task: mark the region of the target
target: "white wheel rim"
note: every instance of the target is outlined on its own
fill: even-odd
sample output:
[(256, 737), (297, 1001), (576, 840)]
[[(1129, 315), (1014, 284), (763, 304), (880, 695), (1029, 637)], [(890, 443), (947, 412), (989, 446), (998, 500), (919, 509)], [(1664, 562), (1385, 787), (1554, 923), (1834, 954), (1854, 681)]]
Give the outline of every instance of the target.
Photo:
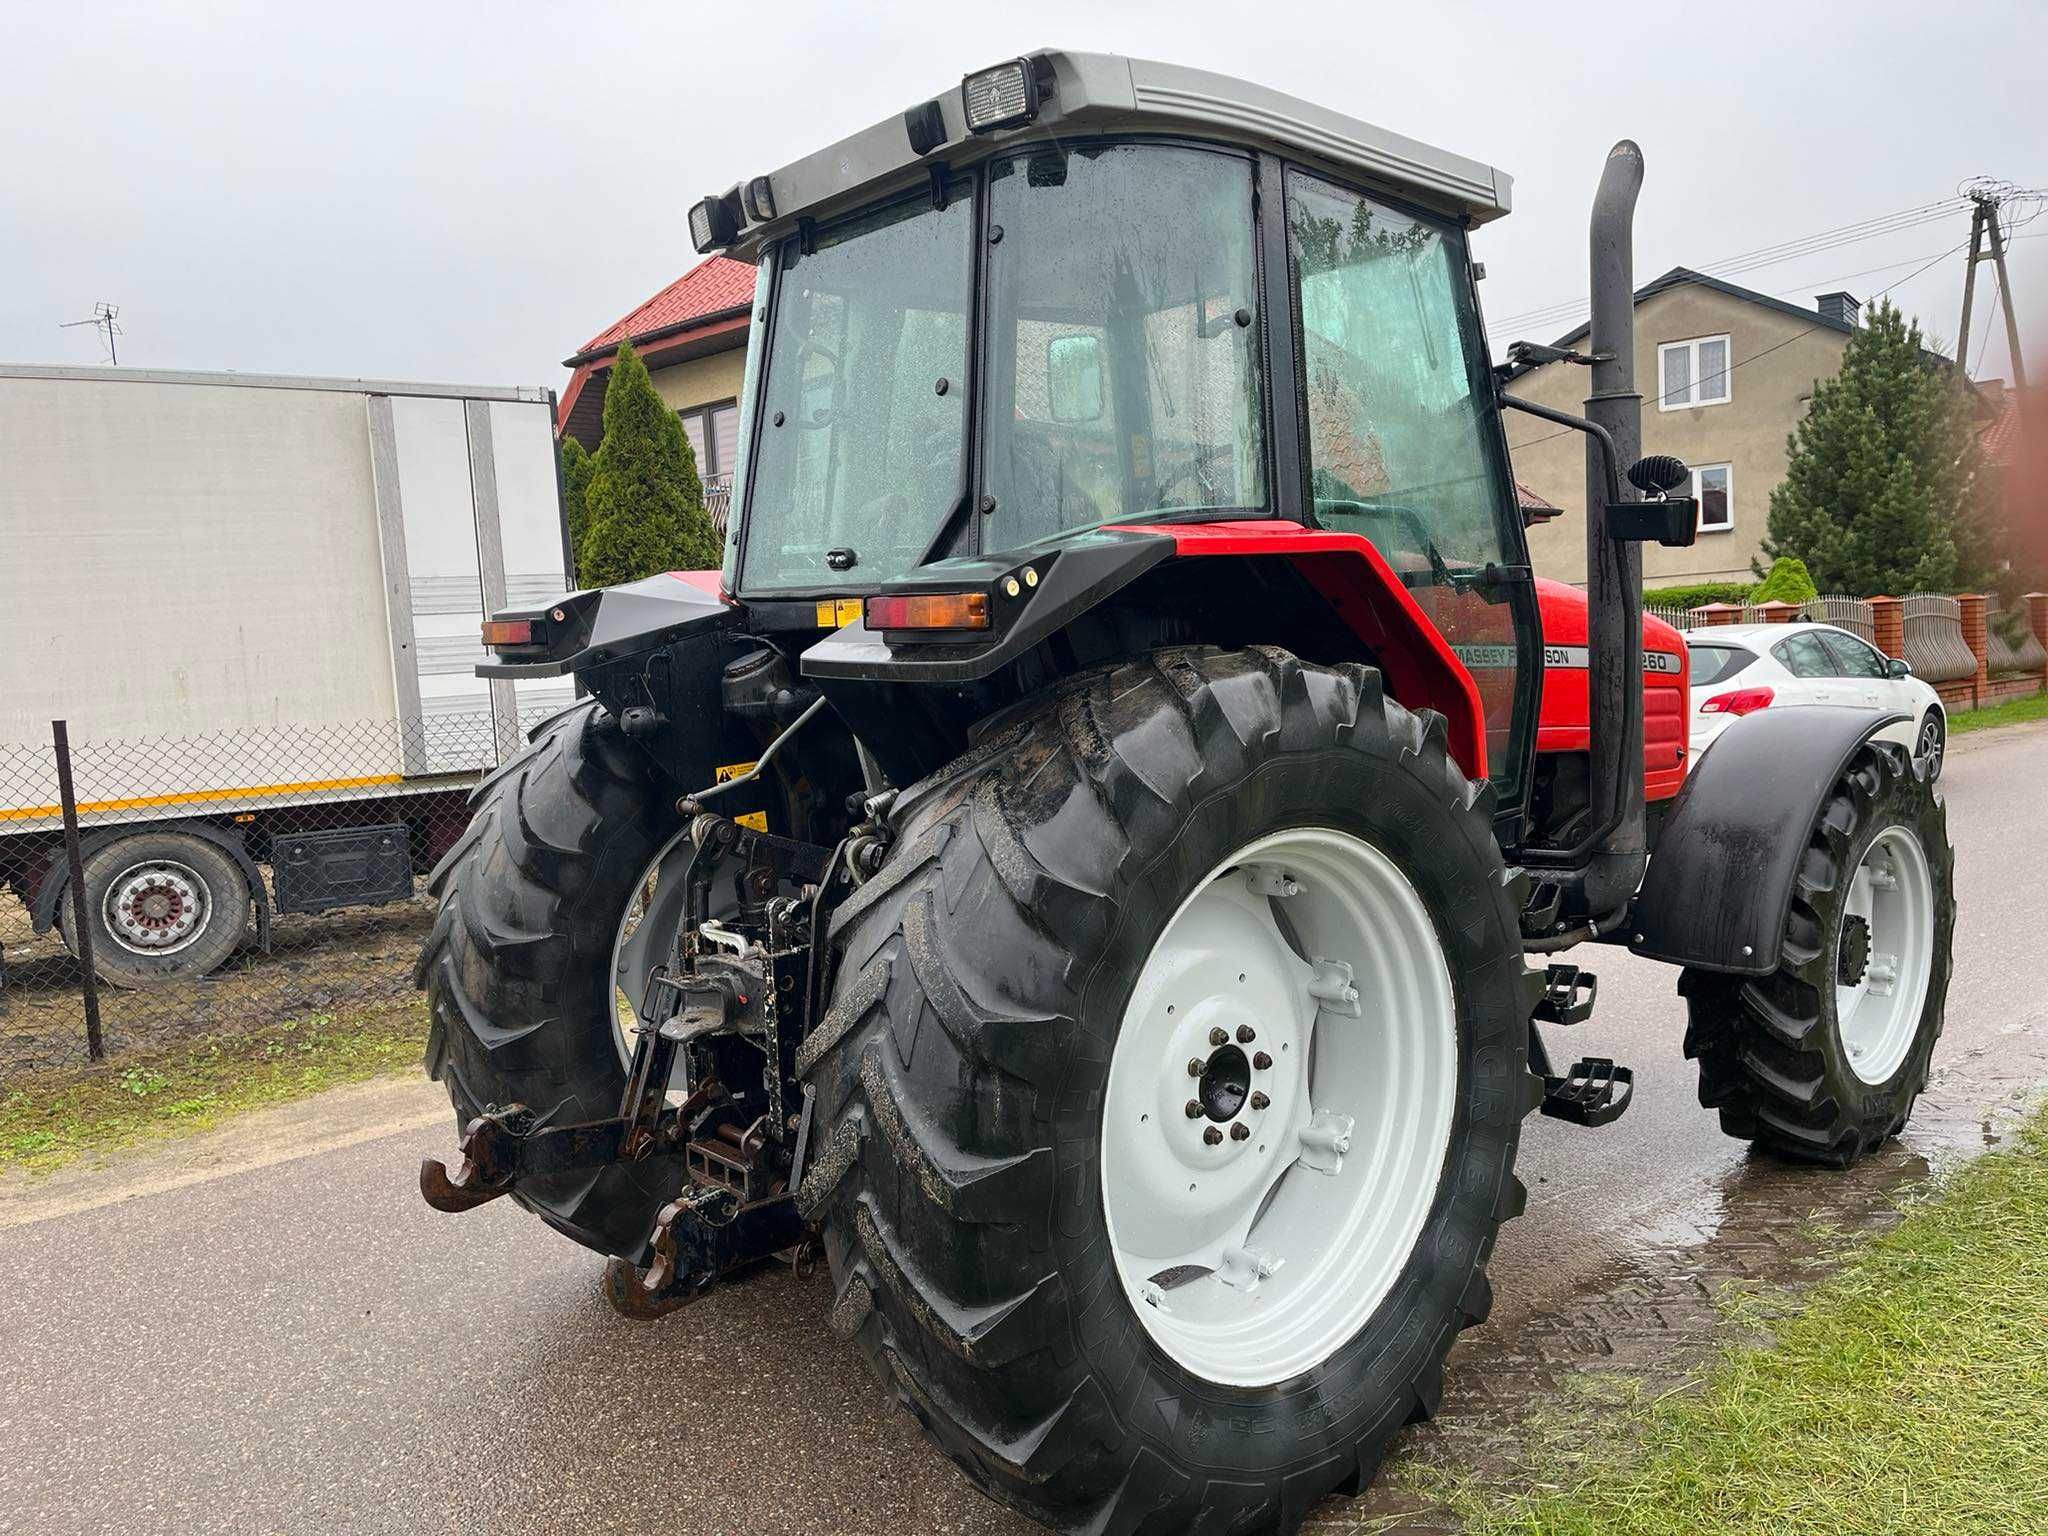
[(205, 880), (188, 866), (175, 860), (151, 860), (122, 871), (109, 886), (102, 906), (106, 929), (122, 948), (137, 955), (158, 956), (179, 952), (197, 940), (207, 930), (211, 898)]
[[(1931, 978), (1934, 918), (1933, 885), (1924, 849), (1910, 829), (1897, 825), (1883, 830), (1867, 848), (1853, 875), (1836, 944), (1836, 1016), (1840, 1036), (1852, 1070), (1865, 1084), (1883, 1084), (1898, 1071), (1918, 1031)], [(1853, 936), (1860, 922), (1868, 946)]]
[(1214, 1383), (1251, 1387), (1279, 1382), (1325, 1361), (1364, 1327), (1400, 1276), (1434, 1202), (1447, 1151), (1458, 1080), (1457, 1027), (1450, 971), (1426, 905), (1395, 863), (1367, 842), (1328, 828), (1298, 828), (1256, 840), (1210, 871), (1167, 924), (1136, 981), (1112, 1056), (1100, 1148), (1105, 1214), (1121, 1285), (1147, 1332), (1180, 1366)]

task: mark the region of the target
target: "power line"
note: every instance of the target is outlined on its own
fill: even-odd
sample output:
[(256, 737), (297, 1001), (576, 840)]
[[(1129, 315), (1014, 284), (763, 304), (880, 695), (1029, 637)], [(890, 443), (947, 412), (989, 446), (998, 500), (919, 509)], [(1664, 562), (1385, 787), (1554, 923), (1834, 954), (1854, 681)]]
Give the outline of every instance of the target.
[[(1723, 257), (1693, 269), (1708, 275), (1731, 276), (1942, 220), (1968, 206), (1969, 199), (1959, 196), (1906, 209)], [(1583, 298), (1549, 304), (1501, 317), (1497, 323), (1504, 327), (1568, 317), (1588, 307), (1591, 300)]]
[[(1724, 377), (1744, 366), (1789, 345), (1822, 328), (1823, 322), (1816, 321), (1795, 334), (1732, 363), (1723, 372)], [(1965, 249), (1967, 241), (1944, 250), (1910, 273), (1872, 294), (1872, 299), (1882, 298), (1894, 289), (1916, 278), (1944, 259)], [(1517, 444), (1509, 444), (1510, 455), (1519, 449), (1529, 447), (1578, 430), (1574, 428), (1563, 428)]]
[[(2033, 204), (2031, 211), (2006, 223), (2007, 239), (2017, 238), (2010, 233), (2048, 212), (2048, 189), (2022, 187), (1981, 177), (1967, 183), (1955, 197), (1924, 204), (1719, 259), (1693, 269), (1709, 276), (1730, 277), (1809, 255), (1933, 223), (1972, 205), (1974, 199), (1969, 189), (1996, 186), (2007, 203)], [(1492, 324), (1505, 329), (1571, 318), (1589, 308), (1588, 298), (1541, 306), (1499, 318)], [(1855, 277), (1906, 263), (1901, 261), (1850, 275)], [(1844, 277), (1819, 281), (1843, 281)]]

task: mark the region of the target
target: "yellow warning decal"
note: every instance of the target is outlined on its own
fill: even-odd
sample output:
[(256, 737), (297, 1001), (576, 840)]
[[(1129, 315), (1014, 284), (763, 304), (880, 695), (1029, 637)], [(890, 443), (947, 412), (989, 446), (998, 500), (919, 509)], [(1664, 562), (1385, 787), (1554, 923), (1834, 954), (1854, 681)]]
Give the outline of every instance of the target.
[[(728, 783), (757, 767), (756, 762), (750, 761), (735, 764), (718, 766), (714, 771), (714, 783)], [(762, 832), (768, 831), (766, 811), (756, 811), (738, 815), (732, 818), (738, 825)]]
[(860, 598), (820, 599), (816, 604), (816, 621), (819, 627), (836, 628), (858, 621), (862, 614), (862, 603)]

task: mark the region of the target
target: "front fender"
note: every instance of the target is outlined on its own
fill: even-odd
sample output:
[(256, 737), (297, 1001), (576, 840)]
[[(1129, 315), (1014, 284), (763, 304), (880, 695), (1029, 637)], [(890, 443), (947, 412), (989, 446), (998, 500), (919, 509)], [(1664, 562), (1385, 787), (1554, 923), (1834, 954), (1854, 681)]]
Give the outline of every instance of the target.
[(1757, 712), (1733, 723), (1700, 758), (1672, 805), (1632, 910), (1629, 948), (1639, 955), (1677, 965), (1735, 974), (1764, 975), (1775, 969), (1796, 873), (1830, 792), (1859, 747), (1879, 732), (1906, 718), (1901, 712), (1820, 706), (1794, 706)]

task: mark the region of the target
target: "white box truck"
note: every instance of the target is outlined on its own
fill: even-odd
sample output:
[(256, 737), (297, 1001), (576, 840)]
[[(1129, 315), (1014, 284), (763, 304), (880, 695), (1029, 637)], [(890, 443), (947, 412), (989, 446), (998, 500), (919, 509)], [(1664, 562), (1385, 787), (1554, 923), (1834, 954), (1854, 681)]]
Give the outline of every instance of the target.
[(0, 366), (0, 607), (9, 621), (0, 672), (0, 874), (39, 932), (72, 924), (50, 725), (68, 721), (97, 970), (130, 985), (205, 973), (254, 935), (267, 944), (271, 913), (401, 899), (461, 826), (460, 802), (480, 773), (514, 751), (524, 726), (571, 702), (571, 684), (479, 681), (481, 619), (495, 609), (539, 604), (572, 587), (548, 390), (126, 369)]

